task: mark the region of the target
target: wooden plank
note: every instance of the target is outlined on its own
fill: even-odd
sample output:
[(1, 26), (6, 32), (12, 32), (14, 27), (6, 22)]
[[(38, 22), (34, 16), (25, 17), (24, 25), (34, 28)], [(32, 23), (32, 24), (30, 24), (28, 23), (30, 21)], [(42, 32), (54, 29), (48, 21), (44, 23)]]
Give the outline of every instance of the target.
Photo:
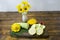
[[(27, 14), (28, 18), (36, 18), (38, 20), (39, 23), (40, 21), (44, 21), (45, 25), (48, 26), (46, 28), (48, 32), (51, 37), (50, 39), (46, 39), (46, 40), (55, 40), (55, 39), (60, 40), (58, 36), (60, 36), (60, 12), (59, 11), (51, 11), (49, 12), (49, 11), (46, 11), (46, 12), (45, 11), (42, 11), (42, 12), (29, 12), (29, 14)], [(8, 36), (9, 36), (8, 31), (9, 31), (12, 23), (15, 23), (15, 22), (21, 22), (21, 14), (18, 14), (17, 12), (0, 12), (0, 28), (1, 28), (0, 33), (2, 35), (2, 38), (0, 38), (1, 40), (3, 40), (2, 38), (4, 37), (3, 35), (5, 35), (6, 36), (6, 34), (8, 34), (7, 37), (4, 38), (4, 39), (6, 40), (6, 39), (9, 39)], [(41, 40), (45, 40), (45, 39), (41, 39)], [(14, 40), (17, 40), (17, 38), (15, 39)], [(13, 40), (13, 38), (10, 39)], [(31, 39), (31, 40), (34, 40), (34, 39)], [(18, 40), (20, 40), (20, 38)], [(29, 39), (26, 39), (29, 40)], [(54, 37), (54, 36), (56, 36)], [(5, 39), (5, 38), (7, 38)], [(23, 40), (23, 39), (21, 38)], [(53, 35), (53, 36), (52, 36)], [(24, 38), (25, 39), (25, 38)], [(37, 39), (36, 39), (37, 40)], [(39, 39), (38, 39), (39, 40)]]
[[(60, 34), (60, 29), (55, 29), (55, 27), (52, 27), (46, 31), (50, 32), (49, 33), (49, 35), (60, 35), (59, 32)], [(11, 26), (12, 25), (0, 25), (0, 27), (4, 28), (2, 29), (4, 33), (5, 30), (10, 30)]]
[(50, 36), (49, 40), (60, 40), (60, 36)]

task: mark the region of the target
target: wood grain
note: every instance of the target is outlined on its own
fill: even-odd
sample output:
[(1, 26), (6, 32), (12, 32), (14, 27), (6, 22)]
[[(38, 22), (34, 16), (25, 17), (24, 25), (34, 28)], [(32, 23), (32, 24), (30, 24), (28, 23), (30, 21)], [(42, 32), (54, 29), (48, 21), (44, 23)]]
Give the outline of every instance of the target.
[(27, 16), (29, 17), (27, 18), (36, 18), (38, 21), (39, 22), (43, 21), (44, 22), (46, 26), (46, 30), (47, 30), (50, 36), (49, 38), (45, 39), (39, 39), (41, 38), (38, 39), (34, 38), (36, 39), (26, 38), (28, 39), (24, 38), (15, 38), (10, 36), (9, 33), (11, 25), (12, 24), (16, 22), (21, 22), (22, 21), (21, 18), (21, 14), (19, 14), (16, 12), (0, 12), (0, 40), (25, 40), (23, 39), (28, 40), (60, 40), (60, 11), (42, 11), (40, 12), (28, 12)]

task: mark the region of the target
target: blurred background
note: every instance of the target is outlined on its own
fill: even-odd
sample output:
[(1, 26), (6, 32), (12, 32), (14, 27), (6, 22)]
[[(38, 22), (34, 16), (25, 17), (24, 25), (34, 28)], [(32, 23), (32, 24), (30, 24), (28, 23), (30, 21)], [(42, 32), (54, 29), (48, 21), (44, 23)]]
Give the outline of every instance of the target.
[[(31, 5), (31, 7), (30, 11), (60, 11), (60, 0), (28, 0)], [(17, 4), (21, 3), (22, 0), (0, 0), (0, 10), (1, 12), (10, 11), (17, 11), (16, 6)]]
[[(44, 29), (48, 31), (44, 33), (47, 33), (45, 34), (50, 36), (49, 37), (45, 39), (46, 38), (37, 38), (39, 39), (35, 38), (31, 38), (33, 39), (27, 38), (23, 37), (25, 38), (18, 38), (12, 37), (10, 36), (10, 32), (11, 28), (10, 30), (12, 24), (15, 23), (17, 23), (22, 22), (21, 18), (22, 20), (22, 15), (18, 14), (16, 7), (18, 4), (22, 2), (22, 0), (0, 0), (0, 40), (60, 40), (60, 0), (28, 0), (28, 1), (31, 5), (31, 9), (28, 11), (33, 11), (28, 13), (30, 14), (27, 14), (27, 15), (29, 19), (32, 18), (36, 18), (38, 21), (39, 22), (43, 21), (46, 26), (46, 29)], [(43, 35), (43, 37), (44, 37), (44, 36)]]

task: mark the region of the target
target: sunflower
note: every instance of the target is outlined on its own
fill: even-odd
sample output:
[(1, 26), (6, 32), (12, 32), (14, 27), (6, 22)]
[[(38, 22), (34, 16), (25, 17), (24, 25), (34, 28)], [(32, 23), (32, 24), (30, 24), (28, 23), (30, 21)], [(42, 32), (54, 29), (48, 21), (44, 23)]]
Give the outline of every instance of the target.
[(21, 5), (23, 4), (18, 4), (16, 7), (17, 9), (23, 6)]
[(37, 20), (33, 18), (27, 21), (27, 23), (31, 25), (38, 23), (37, 22)]
[(19, 13), (23, 13), (24, 11), (24, 10), (21, 6), (18, 10)]
[(21, 1), (23, 2), (19, 4), (15, 7), (17, 8), (19, 13), (21, 13), (28, 12), (30, 8), (30, 3), (29, 5), (28, 1)]
[(31, 8), (30, 4), (27, 4), (27, 7), (30, 8)]
[(24, 8), (23, 6), (24, 12), (28, 12), (30, 8), (28, 6), (24, 6)]
[(17, 8), (19, 13), (23, 13), (24, 12), (23, 5), (21, 4), (17, 5), (16, 8)]
[(20, 24), (16, 23), (14, 23), (13, 25), (12, 23), (11, 30), (14, 32), (19, 32), (21, 28)]
[(30, 8), (30, 3), (29, 5), (28, 1), (24, 1), (21, 3), (25, 5), (23, 6), (26, 6)]
[(26, 5), (27, 3), (28, 5), (28, 1), (22, 1), (22, 4)]

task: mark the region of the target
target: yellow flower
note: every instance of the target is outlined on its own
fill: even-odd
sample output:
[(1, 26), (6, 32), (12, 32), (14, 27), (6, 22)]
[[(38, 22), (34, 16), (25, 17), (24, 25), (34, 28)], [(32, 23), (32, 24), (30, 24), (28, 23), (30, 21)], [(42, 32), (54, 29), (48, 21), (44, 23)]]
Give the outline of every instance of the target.
[(23, 6), (21, 5), (23, 4), (18, 4), (16, 7), (17, 9)]
[(29, 5), (28, 1), (25, 1), (23, 0), (22, 3), (19, 4), (15, 7), (17, 8), (19, 13), (21, 13), (28, 12), (30, 8), (30, 3)]
[(38, 23), (37, 22), (37, 20), (33, 18), (27, 21), (27, 23), (31, 25)]
[(14, 23), (13, 25), (12, 23), (11, 30), (14, 32), (19, 32), (21, 28), (20, 24), (16, 23)]
[(24, 1), (21, 3), (25, 5), (23, 6), (26, 6), (30, 8), (30, 3), (29, 5), (28, 1)]
[(23, 7), (24, 11), (24, 12), (28, 12), (29, 10), (30, 9), (26, 6)]
[(27, 4), (28, 7), (31, 8), (30, 4)]
[(24, 11), (24, 10), (21, 6), (18, 10), (19, 13), (23, 13)]
[(23, 13), (24, 12), (23, 5), (21, 4), (17, 5), (16, 8), (17, 8), (19, 13)]
[(22, 4), (26, 5), (27, 3), (28, 5), (28, 1), (22, 1)]

